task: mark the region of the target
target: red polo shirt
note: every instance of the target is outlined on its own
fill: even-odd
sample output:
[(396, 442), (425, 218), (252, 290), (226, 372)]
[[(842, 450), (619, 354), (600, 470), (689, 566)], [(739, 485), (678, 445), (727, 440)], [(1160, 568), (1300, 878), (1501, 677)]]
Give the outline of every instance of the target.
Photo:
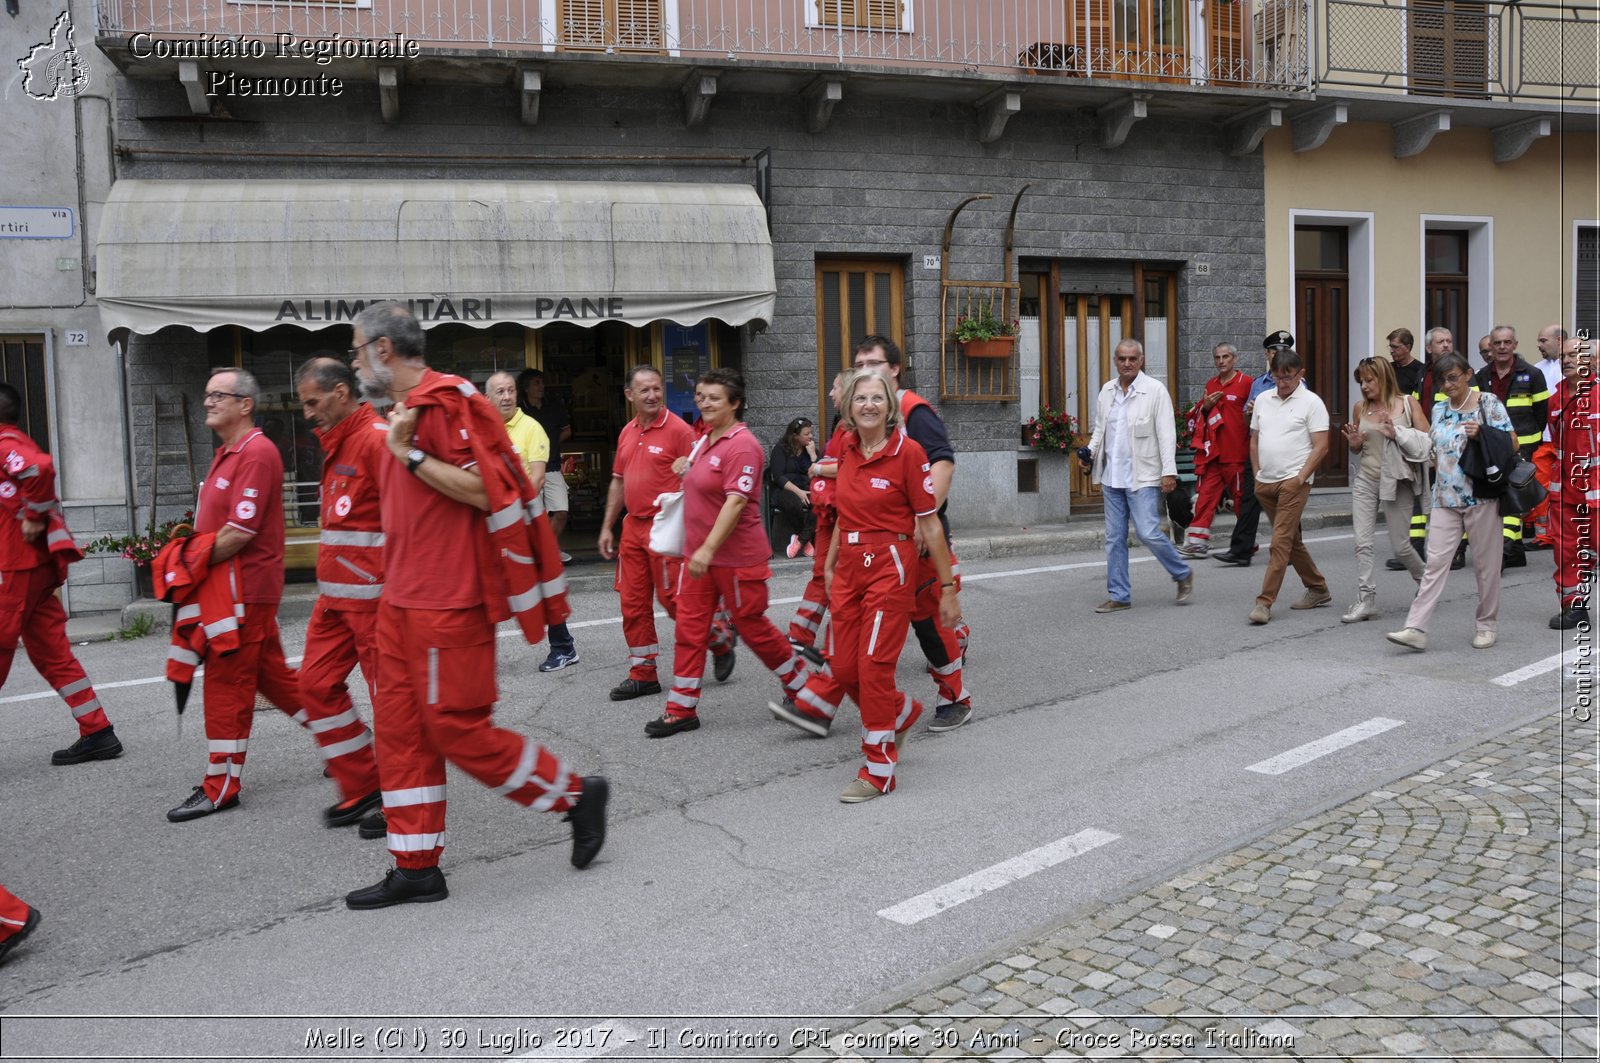
[(673, 462), (690, 452), (696, 435), (689, 425), (669, 410), (664, 409), (653, 422), (641, 428), (637, 418), (630, 419), (621, 430), (612, 474), (623, 481), (624, 501), (628, 515), (642, 519), (653, 518), (658, 511), (654, 500), (659, 494), (680, 490), (681, 480), (672, 469)]
[(728, 495), (741, 495), (750, 501), (741, 512), (734, 530), (717, 552), (711, 564), (729, 567), (744, 567), (762, 564), (770, 559), (771, 549), (762, 527), (760, 508), (765, 454), (761, 444), (744, 423), (737, 423), (720, 440), (702, 445), (683, 482), (686, 552), (692, 554), (707, 539)]
[(884, 448), (863, 460), (859, 438), (853, 431), (844, 437), (839, 474), (835, 482), (834, 504), (838, 513), (837, 528), (843, 532), (875, 531), (911, 535), (916, 517), (935, 513), (938, 508), (926, 453), (916, 441), (897, 429)]
[(246, 604), (277, 604), (281, 599), (284, 580), (285, 521), (282, 504), (283, 466), (279, 451), (260, 429), (252, 429), (240, 442), (219, 449), (201, 486), (196, 507), (195, 530), (202, 533), (216, 533), (226, 526), (251, 534), (251, 539), (235, 557), (240, 577), (240, 600)]

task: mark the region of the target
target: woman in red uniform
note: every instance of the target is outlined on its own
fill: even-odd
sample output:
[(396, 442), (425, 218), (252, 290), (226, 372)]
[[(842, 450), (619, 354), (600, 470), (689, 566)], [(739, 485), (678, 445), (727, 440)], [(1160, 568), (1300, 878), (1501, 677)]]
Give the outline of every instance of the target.
[(861, 803), (893, 790), (899, 743), (922, 714), (922, 705), (895, 687), (895, 672), (913, 612), (917, 555), (914, 533), (919, 525), (941, 585), (940, 621), (953, 628), (961, 616), (947, 545), (938, 518), (929, 465), (924, 449), (900, 429), (901, 413), (892, 388), (875, 370), (850, 373), (843, 386), (841, 409), (846, 430), (835, 488), (836, 522), (825, 565), (832, 612), (832, 650), (829, 657), (834, 676), (861, 709), (865, 765), (839, 796), (844, 803)]
[(731, 613), (734, 628), (760, 660), (780, 678), (787, 698), (805, 684), (804, 664), (782, 634), (767, 617), (770, 547), (759, 516), (765, 449), (743, 423), (744, 391), (741, 373), (721, 367), (703, 374), (696, 386), (696, 402), (707, 430), (684, 477), (685, 563), (680, 570), (676, 592), (677, 612), (672, 687), (663, 716), (646, 724), (646, 735), (657, 739), (700, 727), (697, 709), (718, 595)]

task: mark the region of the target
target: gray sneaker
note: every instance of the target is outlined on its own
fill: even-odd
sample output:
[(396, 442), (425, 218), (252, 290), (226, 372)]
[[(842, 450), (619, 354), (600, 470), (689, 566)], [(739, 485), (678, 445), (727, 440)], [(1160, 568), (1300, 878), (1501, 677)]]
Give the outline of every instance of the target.
[(973, 710), (971, 704), (945, 704), (937, 707), (927, 730), (933, 733), (940, 733), (953, 730), (969, 722), (972, 717)]

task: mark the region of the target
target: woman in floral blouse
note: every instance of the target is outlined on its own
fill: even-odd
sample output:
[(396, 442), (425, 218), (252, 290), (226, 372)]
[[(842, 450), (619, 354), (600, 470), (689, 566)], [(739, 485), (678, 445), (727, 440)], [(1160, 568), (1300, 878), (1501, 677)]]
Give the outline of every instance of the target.
[(1459, 466), (1462, 454), (1483, 423), (1510, 433), (1513, 427), (1504, 404), (1492, 393), (1471, 390), (1472, 371), (1462, 356), (1451, 354), (1438, 358), (1431, 367), (1446, 396), (1432, 411), (1430, 432), (1437, 474), (1432, 494), (1433, 507), (1428, 529), (1426, 567), (1417, 596), (1410, 609), (1404, 629), (1386, 634), (1390, 642), (1419, 651), (1426, 649), (1428, 622), (1444, 589), (1452, 558), (1464, 530), (1469, 538), (1478, 591), (1474, 648), (1485, 649), (1495, 645), (1501, 574), (1501, 518), (1497, 499), (1476, 499), (1471, 481)]

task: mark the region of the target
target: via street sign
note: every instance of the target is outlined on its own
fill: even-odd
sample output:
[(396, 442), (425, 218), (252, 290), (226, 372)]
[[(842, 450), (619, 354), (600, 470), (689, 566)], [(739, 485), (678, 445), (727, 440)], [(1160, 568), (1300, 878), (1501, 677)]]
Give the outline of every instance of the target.
[(75, 235), (74, 212), (70, 207), (42, 207), (0, 206), (0, 239), (70, 239)]

